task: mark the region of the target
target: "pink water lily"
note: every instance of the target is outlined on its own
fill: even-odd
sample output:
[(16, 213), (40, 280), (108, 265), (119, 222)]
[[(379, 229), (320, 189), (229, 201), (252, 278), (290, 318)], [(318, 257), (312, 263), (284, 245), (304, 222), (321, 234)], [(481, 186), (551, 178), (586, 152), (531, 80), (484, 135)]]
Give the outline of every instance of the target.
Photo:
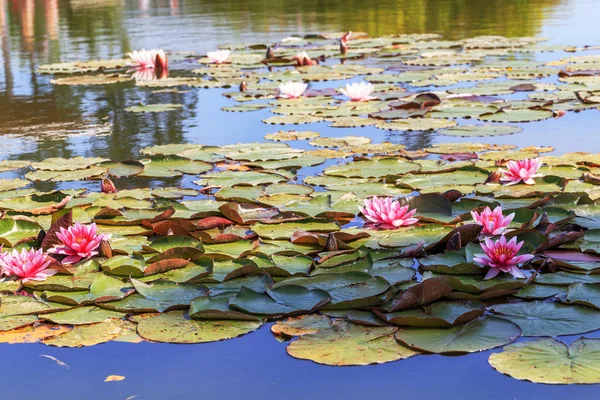
[(377, 98), (369, 95), (374, 91), (374, 85), (368, 82), (361, 82), (359, 83), (346, 84), (346, 88), (339, 89), (340, 92), (351, 99), (351, 101), (366, 101), (375, 99)]
[(81, 260), (92, 257), (98, 254), (97, 250), (102, 240), (107, 240), (111, 235), (97, 234), (97, 227), (95, 223), (84, 225), (77, 223), (67, 229), (61, 227), (56, 235), (62, 243), (62, 245), (56, 245), (47, 252), (67, 256), (61, 261), (64, 263), (75, 263)]
[(286, 99), (295, 99), (301, 97), (307, 88), (307, 84), (300, 82), (287, 82), (279, 85), (279, 97)]
[(506, 183), (508, 185), (512, 185), (517, 184), (522, 181), (526, 184), (531, 185), (535, 184), (535, 180), (532, 178), (543, 176), (537, 173), (542, 164), (539, 158), (533, 159), (526, 159), (514, 161), (510, 161), (506, 164), (507, 170), (499, 169), (502, 174), (501, 181)]
[(510, 274), (518, 278), (526, 278), (526, 275), (520, 270), (518, 265), (530, 260), (535, 257), (531, 254), (517, 255), (524, 243), (523, 241), (518, 243), (515, 236), (508, 243), (504, 235), (494, 242), (490, 238), (486, 238), (484, 243), (479, 244), (486, 254), (475, 254), (473, 260), (477, 263), (490, 267), (484, 279), (491, 279), (498, 275), (500, 271)]
[(497, 206), (493, 211), (488, 206), (480, 213), (471, 210), (471, 214), (476, 224), (483, 226), (481, 234), (486, 235), (498, 235), (504, 232), (515, 216), (514, 212), (505, 217), (504, 218), (501, 206)]
[(156, 69), (154, 68), (167, 69), (167, 57), (163, 49), (159, 49), (145, 50), (143, 49), (138, 51), (138, 50), (128, 53), (131, 60), (128, 65), (142, 70), (147, 69)]
[(401, 206), (399, 202), (388, 197), (386, 198), (377, 198), (376, 196), (371, 199), (364, 199), (364, 207), (359, 207), (360, 211), (368, 220), (382, 228), (387, 229), (392, 229), (404, 226), (414, 225), (419, 220), (411, 217), (418, 211), (415, 209), (409, 210), (409, 205)]
[(207, 56), (212, 62), (216, 64), (220, 64), (225, 63), (228, 59), (230, 55), (230, 51), (228, 50), (216, 50), (218, 51), (207, 52)]
[(20, 252), (16, 251), (0, 253), (0, 264), (3, 274), (16, 277), (20, 279), (24, 282), (35, 281), (42, 281), (54, 274), (58, 271), (47, 268), (51, 263), (51, 259), (44, 255), (42, 250), (28, 250), (24, 249)]

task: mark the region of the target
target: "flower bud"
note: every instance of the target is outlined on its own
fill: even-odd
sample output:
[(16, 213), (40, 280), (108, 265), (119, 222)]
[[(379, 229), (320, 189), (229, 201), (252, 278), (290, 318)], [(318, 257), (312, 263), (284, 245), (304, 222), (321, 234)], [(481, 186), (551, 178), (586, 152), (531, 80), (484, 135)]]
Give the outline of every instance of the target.
[(103, 178), (101, 184), (101, 192), (104, 193), (117, 193), (117, 190), (114, 184), (110, 179), (106, 178)]

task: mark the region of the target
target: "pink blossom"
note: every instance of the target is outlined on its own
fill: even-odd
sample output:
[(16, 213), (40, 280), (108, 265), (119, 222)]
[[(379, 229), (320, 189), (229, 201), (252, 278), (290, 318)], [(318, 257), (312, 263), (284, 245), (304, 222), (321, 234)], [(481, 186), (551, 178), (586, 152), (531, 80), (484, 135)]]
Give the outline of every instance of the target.
[(386, 198), (377, 198), (376, 196), (371, 199), (364, 199), (364, 207), (359, 207), (360, 211), (368, 220), (384, 229), (392, 229), (404, 226), (414, 225), (419, 220), (416, 218), (410, 218), (416, 213), (416, 209), (409, 210), (409, 205), (401, 206), (399, 202), (388, 197)]
[(374, 91), (374, 85), (370, 83), (366, 82), (361, 82), (359, 83), (346, 84), (346, 88), (344, 90), (343, 88), (339, 89), (340, 92), (351, 99), (351, 101), (368, 101), (377, 98), (369, 95)]
[(67, 256), (61, 261), (64, 263), (75, 263), (83, 259), (89, 258), (99, 254), (96, 250), (100, 246), (100, 242), (109, 238), (111, 235), (100, 235), (96, 234), (97, 228), (96, 224), (84, 225), (77, 223), (67, 229), (61, 227), (56, 234), (63, 244), (61, 245), (56, 245), (47, 252)]
[(487, 206), (480, 214), (475, 211), (471, 211), (471, 214), (476, 224), (483, 226), (481, 234), (486, 235), (498, 235), (504, 232), (513, 219), (516, 214), (512, 213), (505, 217), (503, 216), (501, 207), (497, 206), (493, 211)]
[(230, 55), (230, 51), (228, 50), (216, 50), (218, 51), (207, 52), (207, 56), (212, 62), (216, 64), (220, 64), (225, 63), (228, 59)]
[(527, 278), (517, 265), (531, 260), (534, 256), (530, 254), (521, 255), (517, 255), (524, 242), (517, 243), (517, 238), (513, 237), (508, 243), (503, 235), (495, 242), (488, 238), (485, 239), (485, 242), (480, 244), (481, 248), (484, 250), (485, 254), (475, 254), (474, 261), (484, 266), (488, 266), (489, 269), (484, 279), (490, 279), (495, 277), (501, 271), (512, 275), (518, 278)]
[(53, 275), (58, 271), (47, 268), (51, 262), (41, 249), (37, 250), (32, 249), (28, 251), (24, 248), (20, 253), (16, 250), (9, 252), (0, 253), (0, 264), (3, 274), (20, 278), (22, 282), (35, 281), (43, 281), (49, 276)]
[(286, 99), (295, 99), (301, 97), (307, 88), (307, 84), (300, 82), (287, 82), (279, 85), (279, 93), (280, 91), (279, 97)]
[(499, 169), (502, 174), (501, 181), (507, 183), (507, 185), (513, 185), (522, 181), (526, 184), (531, 185), (536, 184), (533, 178), (543, 176), (537, 173), (542, 164), (539, 158), (534, 159), (527, 159), (515, 161), (510, 161), (506, 164), (507, 170)]
[(147, 69), (162, 68), (166, 69), (167, 65), (167, 58), (165, 53), (163, 49), (159, 49), (145, 50), (143, 49), (138, 51), (137, 50), (129, 53), (128, 54), (131, 60), (128, 64), (129, 65), (138, 69)]

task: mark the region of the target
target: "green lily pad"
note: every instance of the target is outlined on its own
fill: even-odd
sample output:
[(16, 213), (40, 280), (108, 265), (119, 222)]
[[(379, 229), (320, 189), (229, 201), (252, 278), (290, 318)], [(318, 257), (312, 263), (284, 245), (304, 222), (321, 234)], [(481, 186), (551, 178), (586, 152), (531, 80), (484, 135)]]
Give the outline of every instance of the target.
[(121, 334), (129, 334), (131, 331), (132, 322), (117, 319), (113, 319), (108, 321), (92, 324), (75, 326), (72, 330), (55, 337), (44, 339), (43, 343), (47, 345), (59, 347), (86, 347), (108, 342), (119, 337)]
[(421, 168), (418, 164), (409, 162), (396, 158), (383, 158), (381, 159), (362, 161), (357, 161), (337, 166), (328, 167), (324, 170), (324, 174), (332, 176), (340, 176), (348, 178), (379, 178), (391, 175), (402, 175), (411, 172), (417, 171)]
[(522, 131), (522, 128), (514, 126), (504, 125), (499, 125), (486, 124), (482, 125), (462, 125), (438, 130), (437, 133), (447, 136), (472, 137), (481, 137), (507, 135), (517, 133)]
[(545, 338), (515, 344), (505, 347), (502, 352), (492, 354), (489, 358), (490, 365), (500, 372), (520, 380), (526, 380), (537, 383), (554, 384), (591, 384), (600, 383), (600, 371), (598, 367), (600, 363), (600, 339), (579, 338), (569, 345), (552, 338)]
[(469, 353), (492, 349), (512, 342), (521, 335), (521, 331), (517, 325), (509, 321), (498, 318), (486, 316), (469, 322), (463, 325), (445, 329), (441, 328), (429, 328), (425, 329), (413, 328), (403, 328), (398, 330), (395, 335), (397, 340), (411, 348), (432, 353)]
[(44, 314), (42, 318), (47, 321), (58, 324), (75, 325), (83, 325), (103, 322), (114, 318), (119, 319), (123, 318), (126, 314), (103, 309), (92, 306), (88, 306), (86, 307), (79, 307), (64, 311), (54, 313)]
[(480, 120), (488, 122), (528, 122), (544, 120), (552, 117), (553, 113), (547, 110), (519, 109), (515, 110), (509, 109), (503, 109), (493, 113), (484, 114), (478, 117)]
[(251, 332), (257, 329), (261, 326), (260, 322), (251, 321), (217, 320), (189, 320), (182, 311), (174, 311), (143, 319), (138, 324), (138, 331), (139, 335), (146, 339), (158, 342), (177, 343), (198, 343), (218, 341), (234, 338)]
[(597, 309), (600, 309), (600, 291), (596, 284), (586, 283), (575, 283), (568, 286), (566, 293), (565, 300), (569, 303), (578, 304), (590, 307)]
[(421, 309), (413, 309), (391, 313), (385, 315), (387, 321), (396, 325), (435, 328), (447, 328), (458, 325), (461, 325), (483, 315), (486, 306), (480, 302), (472, 300), (459, 300), (457, 301), (440, 301), (432, 304)]
[(271, 326), (271, 330), (275, 335), (294, 336), (303, 336), (303, 335), (316, 333), (320, 330), (332, 328), (333, 324), (330, 318), (324, 315), (316, 314), (310, 314), (297, 317), (291, 317), (281, 321), (278, 321)]
[(345, 322), (341, 322), (331, 328), (319, 330), (316, 333), (302, 336), (288, 346), (287, 351), (292, 357), (310, 360), (320, 364), (331, 365), (364, 365), (384, 363), (408, 358), (419, 353), (397, 344), (394, 339), (395, 327), (369, 327)]
[(536, 301), (526, 303), (500, 304), (489, 308), (499, 316), (514, 322), (520, 326), (524, 336), (554, 336), (580, 334), (600, 329), (600, 312), (590, 308), (573, 305), (566, 305), (548, 302)]
[(37, 237), (42, 228), (38, 223), (25, 220), (5, 218), (0, 220), (0, 243), (5, 246), (12, 247), (18, 242), (24, 239)]
[(154, 113), (161, 112), (176, 111), (184, 106), (180, 104), (148, 104), (146, 105), (139, 105), (127, 107), (125, 111), (137, 113)]

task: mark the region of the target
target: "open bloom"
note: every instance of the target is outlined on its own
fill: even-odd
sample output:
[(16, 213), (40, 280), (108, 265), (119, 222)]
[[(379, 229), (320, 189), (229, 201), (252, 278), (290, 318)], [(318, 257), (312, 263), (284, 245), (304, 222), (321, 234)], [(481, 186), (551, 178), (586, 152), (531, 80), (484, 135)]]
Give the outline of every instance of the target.
[(0, 266), (4, 275), (19, 277), (23, 282), (34, 281), (43, 281), (49, 276), (53, 275), (58, 271), (47, 268), (51, 262), (41, 249), (37, 250), (32, 249), (28, 251), (24, 248), (20, 253), (16, 250), (9, 252), (0, 253)]
[(307, 84), (300, 82), (287, 82), (279, 85), (279, 97), (286, 99), (293, 99), (301, 97), (307, 88)]
[(360, 211), (368, 220), (382, 228), (391, 229), (415, 224), (419, 219), (411, 217), (418, 211), (415, 209), (409, 210), (409, 205), (401, 206), (399, 202), (388, 197), (386, 198), (377, 198), (376, 196), (371, 199), (364, 199), (364, 207), (359, 207)]
[(504, 232), (513, 219), (516, 214), (512, 213), (505, 217), (503, 216), (501, 207), (497, 206), (493, 211), (487, 206), (480, 214), (475, 211), (471, 211), (471, 214), (476, 224), (483, 226), (481, 234), (486, 235), (498, 235)]
[(374, 85), (370, 83), (366, 82), (361, 82), (359, 83), (346, 84), (346, 89), (340, 88), (340, 92), (351, 99), (351, 101), (366, 101), (371, 100), (377, 98), (369, 95), (374, 91)]
[(67, 229), (61, 227), (56, 234), (63, 244), (54, 246), (54, 248), (48, 250), (48, 252), (68, 256), (63, 259), (62, 263), (75, 263), (83, 259), (89, 258), (98, 254), (97, 250), (102, 240), (108, 239), (110, 235), (97, 235), (97, 227), (95, 223), (88, 225), (84, 225), (77, 223)]
[(143, 49), (138, 51), (134, 51), (128, 54), (131, 60), (129, 65), (138, 69), (153, 69), (158, 68), (167, 69), (167, 57), (163, 49), (159, 49), (145, 50)]
[(484, 279), (490, 279), (498, 275), (500, 271), (510, 274), (518, 278), (526, 278), (525, 274), (519, 269), (518, 265), (531, 260), (534, 256), (530, 254), (522, 255), (517, 255), (524, 242), (517, 243), (517, 238), (513, 237), (508, 243), (504, 234), (495, 242), (488, 238), (485, 239), (485, 242), (480, 244), (486, 254), (475, 254), (474, 261), (482, 265), (490, 267)]
[(537, 173), (541, 165), (541, 161), (538, 157), (534, 159), (527, 159), (515, 161), (510, 161), (506, 164), (507, 170), (499, 169), (502, 174), (501, 181), (507, 183), (507, 185), (513, 185), (522, 181), (526, 184), (531, 185), (536, 184), (533, 178), (541, 176), (543, 175)]
[(225, 63), (228, 59), (230, 55), (230, 51), (228, 50), (216, 50), (218, 51), (207, 52), (207, 56), (212, 62), (216, 64), (220, 64)]

